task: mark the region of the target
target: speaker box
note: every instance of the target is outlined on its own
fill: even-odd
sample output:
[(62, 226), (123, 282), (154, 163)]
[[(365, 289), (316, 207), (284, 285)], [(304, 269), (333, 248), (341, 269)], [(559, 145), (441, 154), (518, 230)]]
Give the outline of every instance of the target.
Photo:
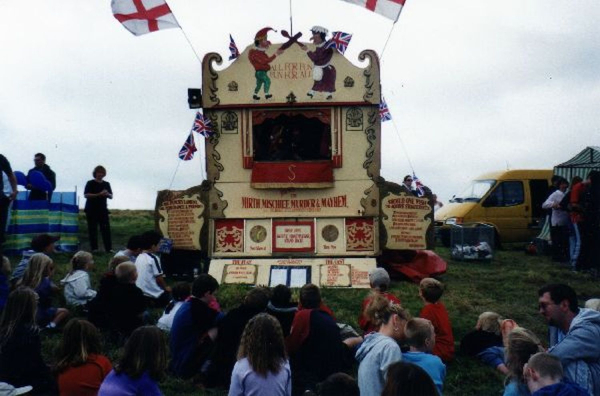
[(190, 109), (194, 109), (201, 108), (202, 106), (202, 98), (201, 89), (193, 88), (188, 88), (188, 104)]

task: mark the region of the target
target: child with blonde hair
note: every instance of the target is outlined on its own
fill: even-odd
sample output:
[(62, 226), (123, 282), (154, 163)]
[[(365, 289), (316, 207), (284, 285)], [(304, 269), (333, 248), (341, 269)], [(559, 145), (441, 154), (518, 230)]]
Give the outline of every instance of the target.
[(504, 347), (501, 326), (503, 319), (498, 313), (487, 311), (479, 315), (476, 325), (474, 330), (466, 334), (461, 341), (460, 348), (461, 352), (468, 356), (476, 357), (485, 364), (494, 368), (506, 375), (508, 371), (504, 362)]
[(31, 256), (28, 267), (18, 285), (31, 288), (36, 292), (39, 297), (36, 321), (39, 326), (46, 327), (51, 329), (56, 328), (59, 323), (66, 319), (69, 314), (68, 310), (64, 308), (57, 308), (52, 306), (52, 295), (60, 289), (52, 282), (51, 278), (54, 273), (54, 263), (48, 256), (42, 253), (37, 253)]
[(91, 288), (91, 284), (89, 275), (87, 271), (93, 268), (94, 260), (91, 253), (83, 251), (79, 251), (72, 257), (71, 261), (72, 269), (61, 282), (64, 287), (64, 294), (68, 305), (81, 306), (85, 305), (96, 296), (97, 292)]
[(358, 381), (361, 396), (380, 396), (384, 387), (386, 375), (389, 365), (402, 360), (402, 352), (397, 342), (405, 338), (404, 328), (406, 323), (410, 318), (409, 313), (397, 304), (393, 304), (384, 296), (380, 294), (375, 294), (365, 311), (367, 318), (376, 326), (378, 330), (366, 336), (356, 353), (356, 358), (359, 362)]
[(406, 323), (405, 330), (405, 334), (406, 340), (410, 347), (409, 351), (403, 354), (403, 360), (410, 363), (414, 363), (426, 371), (433, 381), (438, 391), (438, 395), (442, 395), (443, 386), (446, 375), (446, 367), (439, 357), (431, 354), (436, 341), (434, 328), (429, 320), (421, 318), (413, 318)]
[(519, 327), (515, 327), (508, 335), (508, 339), (506, 347), (506, 365), (508, 369), (508, 375), (505, 382), (504, 396), (529, 396), (530, 394), (523, 375), (523, 368), (531, 356), (539, 352), (545, 352), (538, 337), (532, 331)]
[(419, 287), (419, 295), (425, 304), (420, 313), (419, 317), (430, 320), (435, 329), (436, 343), (433, 350), (433, 354), (439, 356), (443, 361), (448, 362), (452, 360), (454, 356), (454, 338), (451, 324), (448, 312), (445, 306), (440, 300), (444, 292), (444, 284), (433, 278), (425, 278), (421, 280)]

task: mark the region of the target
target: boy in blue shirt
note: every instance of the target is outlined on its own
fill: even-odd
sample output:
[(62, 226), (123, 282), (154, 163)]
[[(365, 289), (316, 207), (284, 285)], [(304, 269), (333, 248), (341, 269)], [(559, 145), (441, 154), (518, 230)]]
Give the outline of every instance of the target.
[(406, 323), (405, 332), (406, 340), (410, 347), (410, 351), (403, 354), (403, 360), (407, 362), (416, 364), (424, 370), (431, 378), (436, 386), (439, 395), (442, 396), (442, 389), (446, 374), (446, 366), (439, 357), (431, 354), (435, 344), (435, 331), (433, 325), (429, 320), (421, 318), (413, 318)]

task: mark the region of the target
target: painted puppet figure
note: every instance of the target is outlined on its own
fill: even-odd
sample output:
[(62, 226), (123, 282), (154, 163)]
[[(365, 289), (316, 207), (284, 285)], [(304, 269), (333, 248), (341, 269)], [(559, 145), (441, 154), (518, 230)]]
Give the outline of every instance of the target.
[[(328, 32), (326, 28), (319, 26), (315, 26), (311, 29), (312, 35), (311, 39), (317, 47), (314, 51), (308, 51), (307, 54), (313, 63), (313, 77), (314, 83), (312, 89), (306, 94), (312, 99), (316, 92), (323, 92), (328, 100), (333, 98), (333, 92), (335, 92), (336, 70), (334, 66), (330, 64), (334, 52), (334, 48), (326, 48), (326, 36)], [(303, 50), (307, 51), (309, 49), (304, 45), (300, 45)]]
[(265, 99), (269, 99), (273, 96), (269, 93), (271, 82), (268, 73), (271, 68), (270, 64), (277, 56), (282, 54), (283, 50), (279, 49), (271, 56), (267, 55), (266, 50), (272, 45), (267, 39), (267, 35), (269, 31), (274, 29), (267, 27), (258, 31), (255, 36), (254, 44), (255, 48), (251, 49), (248, 56), (250, 62), (253, 66), (255, 70), (256, 86), (254, 90), (253, 99), (258, 100), (260, 99), (259, 92), (262, 86), (265, 94)]

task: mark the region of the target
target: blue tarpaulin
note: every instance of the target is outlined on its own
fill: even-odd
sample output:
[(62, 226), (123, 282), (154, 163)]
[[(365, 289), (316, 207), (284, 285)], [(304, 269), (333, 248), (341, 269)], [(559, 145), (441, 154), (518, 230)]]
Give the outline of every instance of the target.
[(27, 201), (27, 192), (19, 192), (17, 198), (13, 203), (10, 212), (6, 237), (6, 241), (3, 246), (5, 254), (14, 255), (30, 248), (32, 238), (40, 234), (45, 233), (56, 236), (60, 236), (60, 240), (55, 245), (58, 251), (74, 252), (79, 248), (78, 231), (78, 208), (76, 192), (53, 192), (51, 201)]

